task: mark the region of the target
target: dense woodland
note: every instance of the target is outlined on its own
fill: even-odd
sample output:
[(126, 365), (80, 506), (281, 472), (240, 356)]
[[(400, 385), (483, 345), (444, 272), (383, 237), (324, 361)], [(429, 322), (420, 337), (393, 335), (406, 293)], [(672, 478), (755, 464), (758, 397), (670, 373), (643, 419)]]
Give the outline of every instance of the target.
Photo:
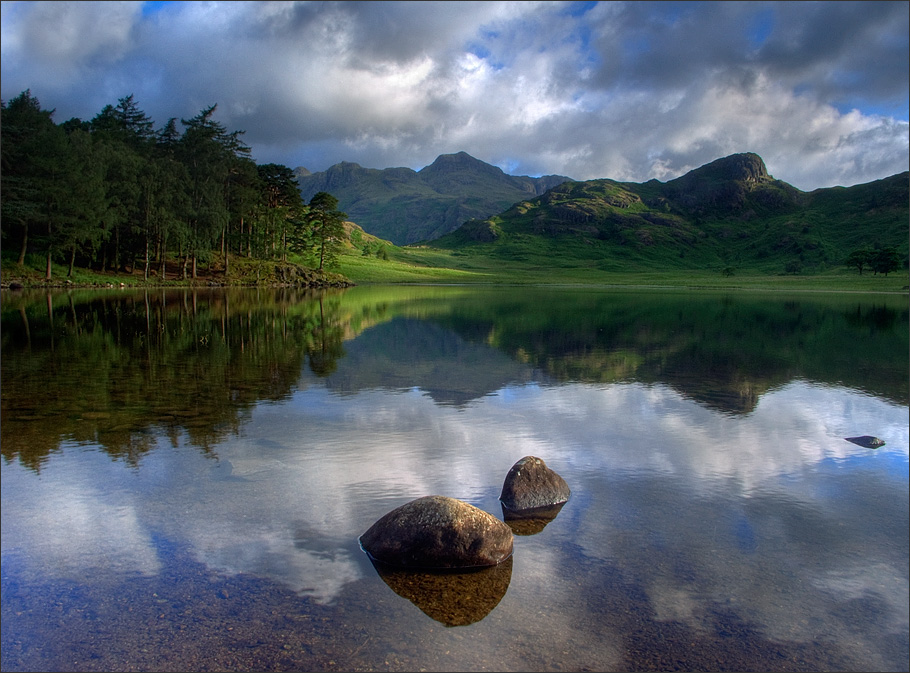
[(170, 118), (158, 130), (131, 95), (106, 106), (90, 122), (74, 118), (59, 124), (53, 120), (54, 110), (44, 110), (28, 89), (2, 106), (2, 241), (5, 257), (24, 263), (29, 255), (38, 255), (46, 264), (46, 278), (51, 279), (52, 263), (65, 265), (71, 276), (75, 266), (107, 271), (142, 270), (143, 276), (196, 278), (199, 267), (219, 260), (226, 268), (232, 256), (285, 261), (290, 259), (321, 270), (333, 266), (340, 251), (345, 214), (337, 210), (338, 199), (322, 191), (305, 204), (291, 168), (277, 164), (256, 164), (242, 140), (243, 131), (229, 131), (214, 118), (216, 104), (187, 119)]

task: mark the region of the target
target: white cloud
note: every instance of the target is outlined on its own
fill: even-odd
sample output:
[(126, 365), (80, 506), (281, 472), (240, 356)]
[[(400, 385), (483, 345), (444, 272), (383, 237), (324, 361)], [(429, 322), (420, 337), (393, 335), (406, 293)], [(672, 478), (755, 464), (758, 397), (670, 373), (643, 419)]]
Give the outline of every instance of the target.
[(34, 59), (47, 68), (46, 72), (54, 76), (75, 75), (76, 69), (94, 61), (103, 65), (114, 63), (129, 50), (132, 30), (139, 16), (140, 4), (132, 2), (115, 2), (93, 3), (61, 2), (8, 3), (3, 2), (3, 24), (8, 27), (3, 30), (4, 58), (10, 57), (19, 62)]
[(773, 175), (803, 189), (870, 181), (908, 169), (907, 80), (906, 3), (712, 3), (693, 5), (606, 2), (589, 9), (570, 3), (525, 2), (311, 3), (175, 3), (144, 16), (139, 3), (3, 3), (2, 92), (6, 101), (27, 88), (62, 121), (72, 116), (87, 118), (129, 93), (160, 126), (170, 117), (187, 117), (216, 102), (221, 122), (244, 132), (256, 159), (321, 170), (343, 160), (371, 167), (424, 166), (443, 153), (463, 151), (519, 174), (559, 173), (579, 179), (606, 177), (622, 180), (669, 179), (726, 154), (751, 150), (763, 156)]

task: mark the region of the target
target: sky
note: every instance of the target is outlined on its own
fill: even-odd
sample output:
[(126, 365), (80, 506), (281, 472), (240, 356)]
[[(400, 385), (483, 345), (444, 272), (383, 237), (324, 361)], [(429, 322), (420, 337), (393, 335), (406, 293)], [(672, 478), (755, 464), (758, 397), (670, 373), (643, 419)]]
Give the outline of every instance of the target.
[(577, 180), (667, 181), (718, 158), (740, 152), (759, 153), (771, 175), (803, 190), (865, 183), (909, 170), (908, 82), (910, 78), (910, 2), (3, 2), (1, 27), (0, 95), (5, 103), (27, 89), (61, 123), (73, 117), (88, 120), (129, 94), (159, 129), (171, 118), (187, 119), (216, 103), (215, 118), (230, 131), (240, 130), (257, 163), (278, 163), (317, 172), (346, 160), (370, 168), (409, 167), (418, 171), (440, 155), (463, 151), (512, 175), (564, 175)]

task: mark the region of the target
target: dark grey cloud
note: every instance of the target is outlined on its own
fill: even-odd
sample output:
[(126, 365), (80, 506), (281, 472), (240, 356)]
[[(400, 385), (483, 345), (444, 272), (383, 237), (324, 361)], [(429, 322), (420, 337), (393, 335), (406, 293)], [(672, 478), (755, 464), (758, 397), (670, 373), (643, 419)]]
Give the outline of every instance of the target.
[(786, 2), (778, 10), (775, 31), (759, 51), (758, 61), (768, 67), (771, 72), (785, 76), (802, 89), (813, 91), (819, 100), (845, 104), (854, 98), (869, 103), (896, 107), (902, 103), (906, 121), (907, 83), (910, 73), (908, 56), (910, 4), (903, 2), (870, 2), (866, 3), (823, 3), (800, 8)]
[(243, 130), (256, 159), (321, 170), (344, 159), (372, 167), (423, 167), (442, 153), (463, 151), (518, 174), (560, 173), (580, 179), (607, 177), (623, 180), (668, 179), (730, 152), (753, 151), (763, 156), (772, 174), (803, 189), (868, 181), (908, 169), (908, 3), (672, 2), (292, 2), (168, 3), (155, 9), (142, 3), (2, 2), (2, 96), (5, 101), (27, 88), (62, 121), (72, 116), (91, 118), (105, 106), (130, 93), (160, 126), (170, 117), (185, 118), (216, 102), (218, 119), (229, 128)]

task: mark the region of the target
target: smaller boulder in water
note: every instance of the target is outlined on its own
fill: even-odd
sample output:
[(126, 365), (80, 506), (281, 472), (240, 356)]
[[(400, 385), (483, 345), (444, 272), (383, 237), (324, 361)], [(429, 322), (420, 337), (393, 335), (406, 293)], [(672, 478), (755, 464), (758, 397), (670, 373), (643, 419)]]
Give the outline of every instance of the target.
[(514, 513), (539, 510), (563, 504), (568, 500), (571, 492), (568, 485), (562, 477), (548, 467), (542, 459), (534, 456), (526, 456), (514, 464), (505, 478), (500, 498), (504, 510)]

